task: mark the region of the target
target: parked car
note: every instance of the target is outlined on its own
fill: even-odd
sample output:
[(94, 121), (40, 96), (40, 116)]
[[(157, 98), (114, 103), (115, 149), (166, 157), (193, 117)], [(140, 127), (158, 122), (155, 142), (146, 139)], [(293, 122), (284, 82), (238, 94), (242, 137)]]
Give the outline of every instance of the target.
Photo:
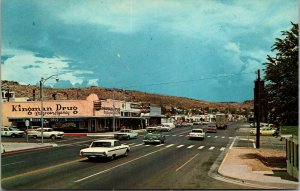
[(215, 133), (217, 132), (217, 129), (216, 124), (208, 124), (207, 127), (206, 132), (210, 132)]
[(205, 137), (205, 133), (203, 129), (199, 128), (195, 129), (192, 129), (188, 136), (189, 136), (189, 139), (199, 139), (203, 140)]
[(138, 135), (139, 134), (135, 132), (131, 129), (121, 129), (120, 131), (114, 134), (114, 138), (115, 138), (119, 140), (124, 139), (130, 139), (137, 138)]
[(174, 127), (175, 129), (175, 125), (173, 124), (162, 124), (161, 129), (160, 127), (160, 131), (171, 131)]
[[(43, 128), (43, 137), (46, 138), (54, 139), (59, 138), (63, 138), (64, 134), (64, 132), (60, 131), (55, 131), (51, 128)], [(42, 137), (42, 128), (38, 128), (34, 130), (31, 130), (27, 132), (28, 136), (35, 138), (39, 138)]]
[(108, 139), (106, 140), (97, 140), (92, 142), (88, 148), (81, 149), (80, 152), (80, 156), (82, 157), (86, 157), (91, 160), (91, 159), (102, 158), (108, 158), (112, 160), (119, 156), (123, 156), (121, 155), (127, 156), (129, 151), (130, 151), (130, 147), (127, 145), (121, 144), (119, 140), (112, 139)]
[(17, 127), (9, 126), (4, 126), (6, 127), (2, 127), (1, 130), (1, 136), (16, 137), (23, 137), (24, 133), (24, 131), (22, 131), (16, 128)]
[(147, 128), (146, 126), (146, 131), (149, 132), (160, 131), (161, 127), (162, 126), (148, 126)]
[(152, 134), (154, 133), (149, 133), (145, 135), (143, 140), (145, 144), (152, 143), (157, 143), (159, 144), (164, 143), (166, 138), (165, 137), (165, 136), (159, 133)]
[[(277, 129), (269, 127), (261, 127), (260, 130), (260, 135), (271, 135), (273, 136), (278, 135), (279, 131), (278, 133)], [(256, 135), (256, 128), (252, 128), (250, 131), (251, 136), (252, 135)]]

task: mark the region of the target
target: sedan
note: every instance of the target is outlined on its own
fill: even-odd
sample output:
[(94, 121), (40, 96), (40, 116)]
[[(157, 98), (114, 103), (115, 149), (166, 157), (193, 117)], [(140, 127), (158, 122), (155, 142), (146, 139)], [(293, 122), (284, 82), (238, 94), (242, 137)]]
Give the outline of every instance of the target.
[[(276, 129), (269, 127), (262, 127), (264, 128), (260, 128), (260, 135), (270, 135), (274, 136), (278, 134), (278, 131)], [(256, 135), (256, 128), (252, 128), (250, 131), (251, 136), (252, 135)]]
[(217, 132), (217, 128), (215, 124), (209, 124), (207, 127), (206, 132), (210, 132), (215, 133)]
[(166, 139), (164, 135), (160, 134), (155, 134), (149, 133), (145, 135), (143, 140), (145, 144), (152, 143), (156, 143), (160, 144), (165, 142), (165, 138)]

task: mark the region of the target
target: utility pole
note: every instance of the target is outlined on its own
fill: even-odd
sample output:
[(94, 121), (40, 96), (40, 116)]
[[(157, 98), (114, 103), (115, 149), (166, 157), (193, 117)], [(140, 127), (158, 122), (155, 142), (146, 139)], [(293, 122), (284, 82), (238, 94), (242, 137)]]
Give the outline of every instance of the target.
[(254, 96), (254, 113), (256, 124), (256, 148), (260, 148), (260, 123), (262, 122), (266, 122), (266, 93), (264, 89), (264, 80), (261, 80), (260, 75), (260, 70), (258, 70), (257, 73), (257, 80), (255, 81)]

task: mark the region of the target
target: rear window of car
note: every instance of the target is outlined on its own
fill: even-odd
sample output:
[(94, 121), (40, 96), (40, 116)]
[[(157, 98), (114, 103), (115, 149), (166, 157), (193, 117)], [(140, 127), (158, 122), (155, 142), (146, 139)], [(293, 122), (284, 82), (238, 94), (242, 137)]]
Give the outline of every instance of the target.
[(204, 131), (200, 130), (192, 130), (193, 133), (202, 133)]
[(93, 147), (111, 147), (111, 142), (92, 142), (94, 143), (90, 146)]

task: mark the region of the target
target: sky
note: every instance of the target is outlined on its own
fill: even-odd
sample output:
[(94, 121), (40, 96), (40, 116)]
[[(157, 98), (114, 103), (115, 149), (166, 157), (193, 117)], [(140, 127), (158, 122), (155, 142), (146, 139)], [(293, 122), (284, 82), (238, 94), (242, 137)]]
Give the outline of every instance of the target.
[(187, 0), (183, 1), (179, 0), (2, 0), (2, 39), (1, 62), (1, 79), (16, 81), (22, 84), (38, 85), (40, 80), (58, 74), (59, 82), (52, 78), (48, 79), (43, 85), (58, 88), (65, 88), (97, 86), (107, 88), (115, 88), (191, 98), (200, 100), (216, 102), (240, 102), (253, 99), (254, 95), (253, 90), (257, 69), (263, 70), (267, 55), (275, 55), (271, 48), (277, 38), (282, 38), (281, 31), (288, 30), (292, 27), (291, 22), (298, 23), (298, 0), (292, 0)]

